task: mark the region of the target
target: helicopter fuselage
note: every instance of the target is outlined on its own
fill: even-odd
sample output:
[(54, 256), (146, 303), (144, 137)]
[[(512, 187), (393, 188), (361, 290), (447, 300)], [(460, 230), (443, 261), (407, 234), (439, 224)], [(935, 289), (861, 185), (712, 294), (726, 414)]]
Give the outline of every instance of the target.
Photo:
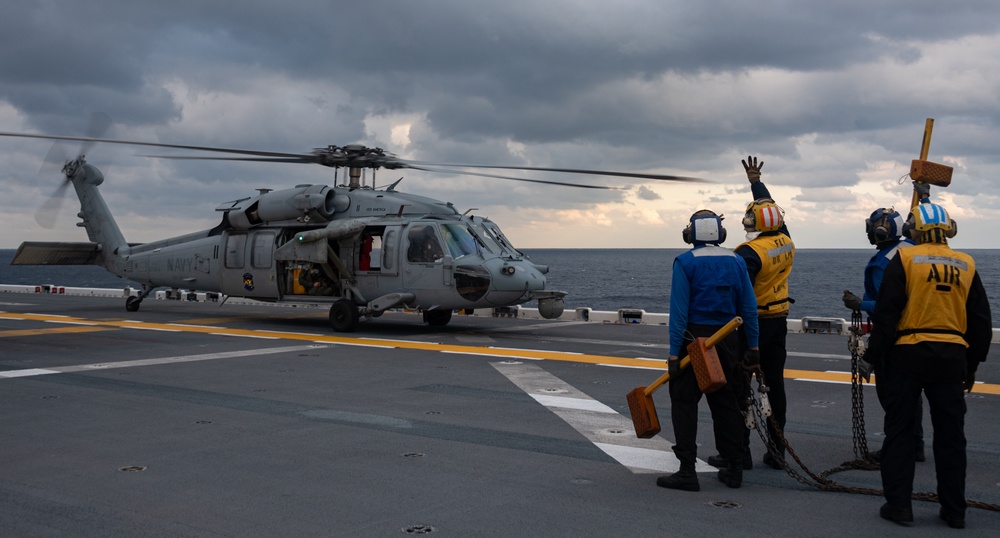
[[(221, 223), (212, 229), (142, 244), (126, 244), (97, 189), (104, 179), (99, 170), (81, 161), (78, 168), (67, 174), (81, 200), (81, 218), (92, 243), (76, 244), (77, 252), (89, 251), (90, 259), (115, 274), (143, 284), (143, 294), (126, 302), (132, 312), (153, 288), (163, 287), (211, 292), (269, 302), (330, 303), (332, 324), (335, 330), (354, 331), (360, 316), (375, 317), (390, 308), (400, 307), (422, 311), (431, 325), (445, 325), (455, 310), (507, 307), (538, 299), (541, 315), (551, 318), (561, 316), (563, 292), (546, 290), (547, 267), (535, 264), (513, 246), (495, 223), (485, 218), (459, 214), (452, 204), (393, 190), (394, 184), (384, 190), (355, 186), (302, 185), (279, 191), (261, 190), (257, 196), (224, 203), (217, 210), (222, 214)], [(32, 245), (43, 257), (45, 245)]]

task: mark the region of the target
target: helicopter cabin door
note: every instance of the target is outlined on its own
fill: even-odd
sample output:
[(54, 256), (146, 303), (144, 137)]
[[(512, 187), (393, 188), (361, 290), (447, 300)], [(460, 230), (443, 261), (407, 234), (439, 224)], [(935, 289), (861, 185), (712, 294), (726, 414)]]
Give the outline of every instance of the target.
[(275, 233), (272, 229), (258, 231), (229, 233), (224, 236), (225, 247), (223, 263), (221, 292), (234, 297), (247, 297), (265, 299), (278, 299), (278, 292), (274, 259)]
[(413, 290), (432, 290), (440, 292), (443, 285), (449, 288), (452, 284), (452, 257), (445, 252), (436, 223), (426, 222), (414, 222), (404, 231), (405, 237), (403, 244), (405, 248), (401, 253), (404, 259), (405, 281), (407, 287)]

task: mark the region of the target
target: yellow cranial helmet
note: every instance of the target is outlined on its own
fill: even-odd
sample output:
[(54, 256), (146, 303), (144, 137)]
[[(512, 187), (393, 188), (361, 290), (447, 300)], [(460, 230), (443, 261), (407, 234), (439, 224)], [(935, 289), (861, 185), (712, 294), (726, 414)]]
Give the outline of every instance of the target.
[(784, 212), (771, 198), (762, 198), (753, 201), (747, 207), (745, 215), (742, 222), (747, 232), (764, 232), (775, 231), (781, 228), (784, 223)]
[(925, 204), (919, 204), (911, 210), (912, 228), (920, 232), (924, 232), (936, 228), (942, 229), (946, 232), (952, 228), (953, 222), (946, 211), (942, 206), (929, 203)]
[[(916, 240), (932, 240), (939, 243), (943, 238), (953, 238), (957, 232), (957, 223), (951, 219), (947, 211), (940, 205), (930, 203), (918, 204), (912, 209), (904, 226), (904, 233)], [(929, 232), (940, 230), (932, 236)]]

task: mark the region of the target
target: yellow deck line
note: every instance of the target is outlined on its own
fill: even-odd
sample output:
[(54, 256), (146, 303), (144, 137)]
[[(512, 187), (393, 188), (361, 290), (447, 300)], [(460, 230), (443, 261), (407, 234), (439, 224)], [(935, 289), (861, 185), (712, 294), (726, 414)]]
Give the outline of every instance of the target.
[(74, 326), (72, 327), (66, 327), (42, 329), (18, 330), (12, 330), (0, 331), (0, 338), (10, 337), (31, 336), (76, 333), (86, 333), (113, 330), (112, 328), (105, 327), (83, 326)]
[[(278, 339), (377, 347), (385, 347), (489, 356), (508, 359), (519, 358), (609, 365), (650, 369), (657, 362), (641, 358), (628, 358), (554, 351), (496, 348), (481, 346), (458, 345), (373, 338), (368, 337), (362, 338), (278, 331), (252, 330), (218, 327), (202, 327), (191, 325), (162, 324), (127, 320), (94, 320), (52, 315), (0, 312), (0, 319), (28, 320), (55, 323), (87, 323), (94, 326), (64, 328), (62, 332), (86, 332), (122, 328), (158, 329), (179, 332), (233, 336), (274, 338)], [(846, 372), (834, 372), (785, 369), (785, 379), (850, 383), (850, 374)], [(1000, 395), (1000, 385), (977, 383), (973, 393)], [(24, 331), (25, 335), (42, 334), (58, 329), (44, 329), (37, 331)], [(20, 331), (0, 332), (0, 336), (9, 334)]]

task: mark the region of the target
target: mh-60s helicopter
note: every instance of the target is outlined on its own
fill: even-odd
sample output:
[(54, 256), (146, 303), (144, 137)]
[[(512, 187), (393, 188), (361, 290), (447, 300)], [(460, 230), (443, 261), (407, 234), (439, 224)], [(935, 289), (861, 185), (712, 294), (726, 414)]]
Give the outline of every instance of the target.
[[(154, 289), (162, 287), (203, 291), (270, 302), (330, 304), (329, 323), (337, 332), (353, 332), (362, 317), (373, 318), (392, 308), (404, 307), (422, 312), (426, 323), (436, 327), (448, 324), (454, 310), (506, 307), (537, 300), (539, 313), (550, 320), (563, 314), (565, 292), (546, 289), (547, 266), (535, 264), (509, 242), (498, 225), (489, 219), (458, 212), (452, 204), (395, 190), (401, 179), (381, 189), (361, 184), (364, 169), (412, 169), (436, 171), (432, 166), (565, 172), (662, 180), (692, 180), (678, 176), (568, 169), (423, 163), (400, 159), (379, 149), (359, 145), (331, 146), (300, 154), (77, 137), (10, 133), (0, 133), (5, 136), (108, 143), (226, 153), (231, 157), (164, 156), (160, 158), (234, 160), (288, 163), (313, 163), (347, 171), (346, 185), (300, 185), (280, 190), (258, 189), (258, 194), (223, 203), (216, 210), (222, 214), (219, 224), (210, 229), (142, 244), (128, 244), (99, 191), (105, 177), (98, 168), (86, 162), (83, 150), (61, 168), (66, 180), (55, 194), (60, 195), (71, 183), (81, 203), (79, 215), (90, 242), (24, 242), (18, 250), (11, 264), (98, 265), (116, 275), (142, 284), (142, 291), (126, 299), (126, 309), (133, 313)], [(587, 188), (612, 188), (500, 176), (464, 171), (465, 174)]]

